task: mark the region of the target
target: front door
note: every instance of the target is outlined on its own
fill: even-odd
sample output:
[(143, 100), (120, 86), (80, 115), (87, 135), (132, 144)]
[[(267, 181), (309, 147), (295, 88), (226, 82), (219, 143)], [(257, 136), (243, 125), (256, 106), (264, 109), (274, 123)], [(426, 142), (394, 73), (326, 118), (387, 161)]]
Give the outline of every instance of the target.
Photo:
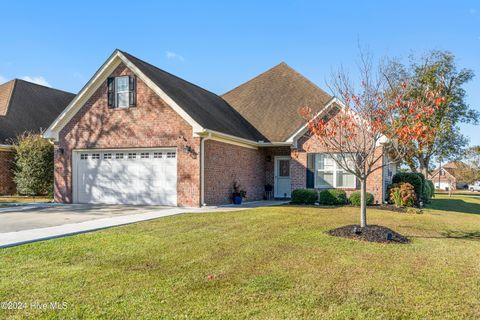
[(291, 194), (291, 190), (290, 167), (290, 157), (275, 157), (274, 176), (275, 181), (274, 186), (274, 194), (276, 198), (290, 198)]

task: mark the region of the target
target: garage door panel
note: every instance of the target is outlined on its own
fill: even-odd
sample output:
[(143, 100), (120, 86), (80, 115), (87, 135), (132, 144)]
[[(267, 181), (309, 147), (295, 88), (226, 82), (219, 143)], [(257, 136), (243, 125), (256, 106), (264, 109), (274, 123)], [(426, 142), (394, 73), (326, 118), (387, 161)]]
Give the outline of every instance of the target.
[[(176, 205), (177, 201), (177, 162), (175, 150), (152, 150), (147, 152), (132, 150), (94, 151), (78, 151), (74, 156), (76, 171), (74, 185), (76, 197), (76, 202), (85, 203), (128, 204), (151, 204)], [(168, 153), (170, 157), (166, 158)]]

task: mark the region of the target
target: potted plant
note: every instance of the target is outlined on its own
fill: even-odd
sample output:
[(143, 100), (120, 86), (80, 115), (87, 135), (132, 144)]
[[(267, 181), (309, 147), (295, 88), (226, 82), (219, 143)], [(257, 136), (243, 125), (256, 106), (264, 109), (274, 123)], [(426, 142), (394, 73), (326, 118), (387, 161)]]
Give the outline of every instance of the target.
[(242, 203), (242, 199), (246, 197), (246, 191), (241, 189), (240, 184), (236, 181), (233, 182), (232, 193), (232, 200), (234, 204), (239, 205)]

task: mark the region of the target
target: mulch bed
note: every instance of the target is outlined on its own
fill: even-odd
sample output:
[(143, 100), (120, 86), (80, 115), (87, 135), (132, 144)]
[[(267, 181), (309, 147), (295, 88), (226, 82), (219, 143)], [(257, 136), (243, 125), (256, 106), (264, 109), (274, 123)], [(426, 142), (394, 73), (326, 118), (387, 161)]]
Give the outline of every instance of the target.
[[(405, 207), (396, 207), (395, 205), (387, 204), (384, 204), (380, 205), (375, 205), (371, 206), (372, 208), (382, 210), (392, 211), (401, 213), (405, 213), (407, 212), (407, 208)], [(367, 208), (368, 209), (370, 206), (367, 207)]]
[[(381, 226), (377, 225), (368, 225), (364, 228), (362, 228), (358, 225), (348, 225), (339, 228), (328, 231), (328, 234), (335, 236), (353, 239), (358, 240), (362, 240), (371, 242), (386, 243), (393, 243), (404, 244), (409, 243), (409, 239), (402, 235), (386, 227)], [(391, 240), (387, 240), (387, 234), (391, 233)], [(357, 232), (355, 234), (355, 228)]]

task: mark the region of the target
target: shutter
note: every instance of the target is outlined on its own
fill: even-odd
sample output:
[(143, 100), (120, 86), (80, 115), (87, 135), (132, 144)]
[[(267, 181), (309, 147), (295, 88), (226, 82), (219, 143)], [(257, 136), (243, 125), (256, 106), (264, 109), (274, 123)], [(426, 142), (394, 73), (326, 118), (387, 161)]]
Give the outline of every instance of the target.
[(108, 107), (110, 108), (114, 108), (115, 106), (115, 78), (113, 77), (109, 77), (107, 80), (108, 99)]
[(129, 106), (131, 107), (135, 107), (136, 103), (136, 76), (129, 76)]
[(307, 156), (307, 160), (306, 179), (306, 187), (309, 188), (314, 188), (314, 182), (315, 176), (314, 172), (315, 168), (315, 153), (308, 153)]

